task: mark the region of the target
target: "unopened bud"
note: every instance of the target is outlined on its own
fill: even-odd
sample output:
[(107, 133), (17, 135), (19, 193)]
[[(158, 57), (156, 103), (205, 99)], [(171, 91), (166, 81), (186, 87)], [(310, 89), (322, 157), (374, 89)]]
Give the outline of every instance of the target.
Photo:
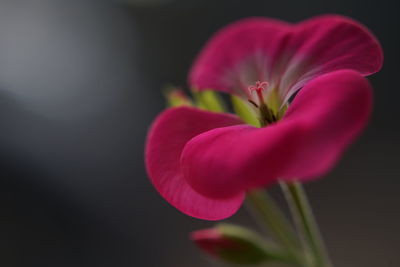
[(207, 254), (217, 259), (228, 262), (238, 264), (258, 264), (273, 261), (283, 261), (282, 253), (277, 253), (277, 249), (271, 246), (253, 232), (243, 227), (227, 224), (222, 224), (214, 228), (195, 231), (191, 233), (191, 238), (199, 248)]
[(165, 91), (165, 96), (169, 107), (189, 106), (192, 106), (193, 104), (191, 100), (184, 92), (184, 91), (178, 88), (172, 87), (168, 87)]

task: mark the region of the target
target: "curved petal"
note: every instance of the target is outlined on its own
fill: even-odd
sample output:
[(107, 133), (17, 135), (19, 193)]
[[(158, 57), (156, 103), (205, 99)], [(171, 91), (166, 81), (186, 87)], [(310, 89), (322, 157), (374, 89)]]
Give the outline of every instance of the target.
[(208, 112), (193, 108), (184, 107), (169, 109), (160, 114), (150, 129), (146, 145), (146, 167), (151, 181), (160, 194), (172, 205), (185, 214), (198, 218), (209, 220), (216, 220), (223, 219), (230, 216), (235, 213), (242, 203), (245, 195), (241, 193), (226, 199), (212, 199), (202, 196), (191, 188), (183, 177), (179, 160), (184, 146), (189, 140), (199, 134), (217, 127), (224, 127), (242, 123), (237, 117), (225, 114)]
[(370, 31), (361, 24), (349, 18), (336, 15), (325, 15), (310, 19), (296, 25), (292, 36), (287, 48), (290, 51), (294, 51), (287, 68), (281, 78), (280, 91), (281, 97), (286, 100), (309, 80), (325, 73), (342, 69), (351, 69), (356, 71), (365, 76), (369, 75), (378, 71), (382, 67), (383, 61), (383, 53), (380, 44)]
[(250, 97), (247, 88), (250, 85), (259, 80), (264, 80), (272, 75), (270, 72), (274, 64), (282, 54), (291, 31), (291, 25), (279, 20), (264, 18), (247, 18), (231, 24), (217, 32), (206, 45), (196, 59), (189, 74), (189, 84), (199, 89), (213, 89), (235, 94), (245, 97)]
[(351, 70), (342, 70), (323, 75), (307, 84), (298, 94), (287, 111), (283, 120), (290, 122), (292, 121), (301, 122), (304, 134), (298, 139), (299, 145), (296, 153), (292, 155), (285, 169), (279, 177), (288, 179), (301, 178), (303, 181), (323, 174), (332, 168), (346, 148), (361, 132), (365, 127), (369, 119), (372, 108), (372, 89), (367, 79), (363, 78), (359, 73)]
[(187, 143), (182, 154), (181, 162), (185, 176), (191, 186), (200, 193), (213, 197), (227, 198), (231, 196), (250, 189), (268, 185), (280, 179), (294, 179), (305, 180), (322, 175), (332, 168), (344, 150), (365, 126), (370, 113), (372, 100), (370, 87), (367, 81), (357, 72), (350, 70), (342, 70), (320, 76), (304, 87), (295, 98), (283, 119), (279, 122), (263, 128), (255, 128), (248, 126), (234, 126), (216, 129), (200, 134)]
[(279, 92), (282, 101), (286, 101), (290, 96), (309, 81), (314, 78), (325, 73), (341, 69), (352, 69), (364, 75), (372, 74), (381, 68), (383, 60), (383, 53), (378, 41), (366, 28), (359, 23), (346, 17), (335, 15), (326, 15), (313, 18), (295, 25), (291, 25), (280, 21), (263, 18), (257, 18), (245, 19), (227, 26), (221, 30), (209, 41), (196, 60), (189, 75), (189, 83), (199, 89), (210, 88), (240, 95), (249, 99), (247, 87), (253, 84), (258, 80), (269, 82), (271, 88), (276, 88)]
[(183, 151), (181, 159), (181, 163), (185, 177), (190, 185), (197, 191), (210, 197), (219, 198), (223, 199), (255, 187), (266, 186), (275, 182), (280, 170), (283, 166), (287, 156), (294, 153), (296, 146), (295, 140), (299, 126), (295, 123), (289, 123), (284, 122), (263, 128), (255, 128), (250, 126), (242, 125), (220, 128), (199, 135), (187, 143)]

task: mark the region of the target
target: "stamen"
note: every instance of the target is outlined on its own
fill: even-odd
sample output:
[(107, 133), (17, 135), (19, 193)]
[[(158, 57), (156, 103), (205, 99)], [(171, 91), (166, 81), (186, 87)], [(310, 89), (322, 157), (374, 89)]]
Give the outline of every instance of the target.
[(257, 108), (259, 108), (259, 105), (258, 107), (257, 102), (256, 104), (253, 100), (249, 99), (248, 101)]

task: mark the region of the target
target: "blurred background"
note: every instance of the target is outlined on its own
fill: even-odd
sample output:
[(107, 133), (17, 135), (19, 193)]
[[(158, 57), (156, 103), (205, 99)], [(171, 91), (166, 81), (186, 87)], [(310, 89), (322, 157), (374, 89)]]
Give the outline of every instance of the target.
[[(369, 27), (382, 43), (385, 53), (385, 64), (381, 72), (370, 77), (375, 89), (375, 108), (370, 126), (360, 139), (353, 145), (335, 170), (324, 179), (307, 184), (307, 189), (335, 265), (342, 267), (395, 267), (400, 265), (399, 243), (400, 239), (400, 185), (399, 156), (400, 146), (399, 105), (400, 89), (398, 84), (400, 55), (400, 21), (398, 1), (350, 0), (323, 1), (319, 0), (291, 1), (246, 0), (132, 0), (129, 4), (121, 1), (43, 0), (0, 0), (0, 267), (79, 267), (126, 267), (189, 267), (216, 266), (201, 255), (188, 239), (189, 231), (214, 225), (185, 216), (167, 204), (155, 191), (148, 180), (144, 169), (143, 154), (145, 135), (152, 120), (165, 106), (160, 89), (168, 83), (185, 86), (187, 72), (196, 54), (211, 34), (228, 23), (247, 16), (267, 16), (295, 22), (323, 13), (339, 13), (355, 18)], [(248, 213), (243, 210), (229, 220), (246, 224), (250, 221)], [(282, 199), (275, 187), (272, 192), (284, 206)]]

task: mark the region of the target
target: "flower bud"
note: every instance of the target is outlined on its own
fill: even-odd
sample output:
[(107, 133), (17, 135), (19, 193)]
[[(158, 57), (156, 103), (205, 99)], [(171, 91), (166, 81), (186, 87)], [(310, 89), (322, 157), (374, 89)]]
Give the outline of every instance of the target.
[(281, 253), (278, 253), (277, 249), (267, 243), (253, 232), (242, 227), (233, 225), (221, 224), (214, 228), (195, 231), (191, 233), (191, 238), (200, 249), (207, 254), (219, 260), (237, 264), (258, 264), (273, 261), (283, 261), (284, 258)]
[(168, 87), (165, 91), (165, 95), (167, 102), (168, 106), (170, 107), (189, 106), (193, 106), (193, 104), (191, 100), (184, 92), (184, 91), (178, 88), (172, 87)]

